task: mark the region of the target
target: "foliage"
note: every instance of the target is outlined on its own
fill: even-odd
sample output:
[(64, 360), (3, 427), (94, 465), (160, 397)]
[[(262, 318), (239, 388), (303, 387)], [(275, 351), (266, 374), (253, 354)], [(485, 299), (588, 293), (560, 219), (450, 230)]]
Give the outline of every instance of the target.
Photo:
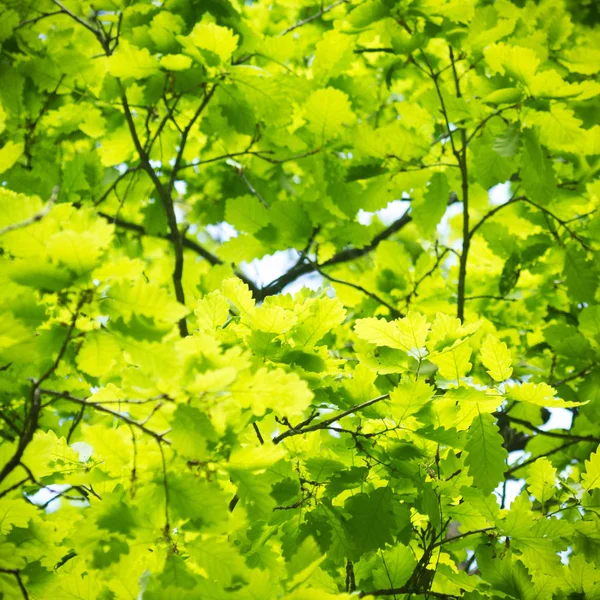
[[(319, 599), (372, 596), (455, 598), (600, 599), (600, 294), (598, 290), (600, 223), (598, 92), (599, 39), (593, 2), (452, 0), (239, 1), (4, 0), (0, 16), (0, 174), (0, 323), (0, 597), (52, 599)], [(252, 261), (271, 255), (287, 266), (269, 282)], [(565, 417), (557, 427), (547, 420), (560, 412)]]

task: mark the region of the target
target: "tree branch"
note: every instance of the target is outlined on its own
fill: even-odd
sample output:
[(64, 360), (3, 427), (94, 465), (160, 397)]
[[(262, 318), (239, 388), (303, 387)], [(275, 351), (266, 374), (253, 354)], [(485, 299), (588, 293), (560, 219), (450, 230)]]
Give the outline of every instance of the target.
[[(185, 297), (182, 284), (183, 266), (184, 259), (183, 254), (183, 246), (172, 199), (170, 191), (172, 186), (170, 181), (169, 187), (165, 188), (150, 163), (149, 157), (141, 144), (124, 88), (121, 81), (117, 79), (120, 91), (122, 104), (127, 124), (143, 170), (147, 173), (153, 183), (160, 200), (166, 213), (175, 255), (175, 264), (172, 276), (177, 301), (185, 306)], [(188, 334), (187, 321), (183, 316), (179, 323), (180, 335), (185, 338)], [(182, 151), (180, 148), (179, 162), (181, 158)], [(173, 179), (176, 169), (174, 169), (172, 179)]]
[(15, 230), (26, 227), (42, 220), (50, 211), (58, 198), (59, 190), (59, 186), (55, 186), (47, 203), (37, 214), (21, 222), (10, 224), (1, 229), (0, 230), (0, 236)]
[(326, 429), (331, 425), (341, 419), (381, 401), (389, 398), (389, 394), (384, 394), (364, 402), (324, 420), (313, 425), (309, 425), (304, 427), (292, 427), (287, 431), (273, 438), (272, 440), (274, 444), (278, 444), (286, 438), (297, 435), (302, 435), (309, 432)]
[(329, 12), (338, 6), (346, 2), (348, 0), (337, 0), (337, 1), (323, 8), (318, 12), (290, 26), (279, 33), (279, 37), (283, 36), (298, 28), (315, 20), (319, 18), (325, 14)]
[(202, 165), (243, 156), (253, 156), (274, 165), (282, 164), (314, 155), (321, 151), (321, 147), (309, 151), (298, 155), (291, 156), (286, 158), (273, 158), (265, 155), (273, 153), (269, 150), (259, 151), (261, 150), (254, 151), (247, 149), (247, 150), (220, 155), (212, 158), (185, 164), (179, 167), (179, 171), (192, 167), (196, 167)]
[[(361, 257), (369, 253), (377, 247), (380, 243), (399, 231), (412, 220), (408, 209), (402, 216), (381, 232), (375, 236), (369, 244), (361, 248), (349, 248), (339, 252), (331, 258), (318, 266), (320, 269), (351, 261)], [(280, 277), (270, 283), (256, 293), (257, 299), (262, 300), (266, 297), (280, 293), (286, 286), (302, 276), (316, 271), (314, 266), (304, 262), (297, 264)]]
[(569, 432), (562, 433), (543, 430), (527, 421), (504, 413), (493, 413), (498, 418), (504, 418), (510, 422), (518, 424), (540, 435), (555, 438), (583, 442), (600, 443), (600, 437), (594, 436), (583, 436), (567, 433)]
[[(468, 179), (467, 146), (468, 144), (465, 126), (460, 128), (461, 142), (461, 151), (455, 153), (461, 172), (461, 182), (463, 209), (463, 229), (462, 227), (463, 241), (459, 264), (459, 275), (457, 295), (457, 317), (464, 322), (465, 291), (467, 272), (467, 264), (471, 238), (469, 218), (469, 186)], [(459, 78), (457, 73), (452, 46), (450, 46), (449, 51), (457, 99), (462, 97)]]
[(556, 453), (565, 449), (579, 442), (579, 440), (571, 440), (566, 443), (542, 454), (537, 456), (532, 457), (516, 465), (511, 466), (509, 469), (504, 472), (504, 476), (507, 477), (511, 476), (514, 472), (531, 464), (535, 462), (540, 458), (546, 457)]
[(21, 577), (20, 571), (16, 569), (10, 569), (0, 568), (0, 573), (10, 574), (14, 576), (16, 580), (18, 586), (22, 595), (25, 600), (29, 600), (29, 596)]
[(113, 410), (99, 403), (86, 401), (86, 400), (73, 396), (65, 391), (58, 391), (46, 389), (40, 389), (41, 394), (51, 396), (57, 399), (62, 399), (81, 405), (79, 406), (89, 407), (112, 416), (130, 425), (139, 429), (159, 442), (171, 445), (170, 441), (164, 438), (167, 432), (161, 434), (149, 429), (143, 424), (122, 413)]
[(357, 290), (366, 295), (388, 309), (393, 318), (400, 318), (404, 316), (401, 312), (387, 302), (376, 294), (357, 284), (339, 279), (324, 272), (319, 266), (319, 265), (312, 261), (303, 253), (304, 260), (314, 267), (314, 270), (320, 274), (326, 279), (334, 283), (347, 286)]
[[(213, 254), (196, 241), (185, 236), (181, 236), (181, 241), (183, 247), (193, 251), (206, 260), (212, 265), (219, 265), (225, 263), (220, 258)], [(115, 217), (103, 212), (98, 212), (97, 214), (110, 222), (121, 228), (135, 232), (142, 236), (151, 236), (143, 226)], [(256, 295), (259, 291), (255, 283), (239, 271), (234, 271), (235, 276), (247, 284), (251, 291)], [(151, 237), (157, 237), (169, 241), (171, 238), (167, 235), (155, 235)]]
[(52, 375), (60, 363), (65, 353), (78, 317), (81, 309), (87, 298), (88, 293), (84, 291), (81, 296), (67, 330), (67, 333), (56, 358), (48, 369), (43, 373), (41, 377), (33, 382), (30, 394), (30, 405), (26, 412), (23, 431), (21, 432), (17, 446), (13, 455), (0, 471), (0, 483), (20, 464), (24, 453), (27, 447), (33, 438), (38, 425), (39, 416), (42, 408), (40, 385)]

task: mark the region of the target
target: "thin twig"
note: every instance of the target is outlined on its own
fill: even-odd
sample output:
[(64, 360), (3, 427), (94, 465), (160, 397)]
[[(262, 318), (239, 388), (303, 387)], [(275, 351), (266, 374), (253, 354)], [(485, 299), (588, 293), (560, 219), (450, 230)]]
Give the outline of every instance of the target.
[(73, 396), (67, 392), (63, 391), (58, 391), (46, 389), (40, 389), (41, 394), (52, 396), (56, 399), (63, 399), (80, 405), (85, 407), (89, 407), (112, 416), (139, 429), (148, 435), (160, 442), (170, 445), (171, 442), (164, 437), (166, 433), (161, 434), (149, 429), (143, 424), (133, 419), (127, 415), (108, 408), (100, 403), (92, 402)]
[(59, 190), (59, 186), (55, 186), (48, 201), (41, 211), (29, 218), (17, 223), (10, 224), (1, 229), (0, 230), (0, 236), (15, 230), (23, 228), (31, 225), (42, 220), (50, 211), (58, 198)]
[[(117, 226), (137, 233), (142, 236), (152, 236), (167, 240), (171, 239), (169, 235), (149, 234), (143, 226), (129, 222), (103, 212), (98, 212), (97, 214)], [(206, 260), (213, 266), (223, 264), (223, 261), (218, 257), (210, 252), (200, 244), (194, 240), (182, 235), (181, 239), (183, 247), (193, 251)], [(255, 283), (238, 270), (233, 273), (246, 284), (254, 294), (258, 293), (258, 289)]]
[(285, 432), (273, 438), (273, 443), (278, 444), (286, 438), (297, 435), (302, 435), (306, 433), (319, 430), (328, 429), (330, 425), (345, 417), (381, 401), (389, 398), (389, 394), (384, 394), (354, 406), (329, 418), (315, 424), (304, 427), (297, 428), (299, 427), (292, 428)]
[(279, 37), (283, 36), (298, 28), (315, 20), (318, 19), (325, 14), (329, 12), (338, 6), (348, 1), (346, 0), (337, 0), (337, 1), (323, 8), (318, 12), (288, 27), (278, 34)]

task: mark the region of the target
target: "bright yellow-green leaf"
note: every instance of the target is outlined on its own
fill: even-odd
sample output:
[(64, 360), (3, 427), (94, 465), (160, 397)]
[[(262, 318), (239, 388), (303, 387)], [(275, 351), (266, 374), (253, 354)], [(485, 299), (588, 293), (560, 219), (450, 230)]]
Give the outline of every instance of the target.
[(265, 206), (254, 195), (247, 195), (236, 198), (230, 199), (226, 203), (226, 218), (228, 222), (235, 226), (238, 230), (253, 234), (269, 223), (269, 213)]
[(12, 167), (17, 162), (24, 152), (24, 144), (21, 142), (16, 142), (8, 141), (0, 150), (0, 173), (3, 173)]
[(382, 319), (374, 318), (361, 319), (356, 322), (354, 329), (358, 337), (370, 343), (403, 350), (418, 358), (422, 356), (422, 348), (425, 344), (429, 328), (425, 316), (411, 311), (406, 317), (389, 322)]
[(84, 372), (95, 377), (110, 373), (110, 371), (120, 358), (120, 348), (118, 343), (112, 335), (102, 331), (95, 331), (86, 335), (85, 339), (77, 355), (77, 363), (80, 369)]
[(427, 405), (433, 396), (434, 392), (433, 387), (427, 384), (422, 379), (413, 381), (408, 380), (401, 383), (390, 392), (390, 401), (393, 417), (400, 422), (407, 418), (419, 412), (423, 407)]
[(513, 46), (502, 43), (492, 45), (485, 49), (484, 54), (487, 62), (493, 72), (505, 74), (526, 86), (528, 86), (532, 84), (538, 68), (540, 60), (534, 50), (520, 46)]
[(145, 282), (139, 278), (132, 286), (129, 282), (123, 281), (112, 284), (107, 294), (107, 302), (112, 313), (129, 320), (135, 313), (161, 321), (175, 322), (187, 314), (189, 310), (177, 302), (162, 288), (155, 284)]
[(296, 417), (302, 414), (308, 407), (313, 397), (312, 393), (305, 382), (296, 373), (287, 373), (281, 369), (270, 370), (262, 368), (252, 375), (248, 375), (241, 377), (232, 384), (230, 388), (231, 393), (236, 402), (243, 408), (249, 408), (256, 416), (262, 416), (269, 408), (287, 416)]
[(184, 55), (178, 54), (164, 55), (160, 60), (160, 65), (166, 69), (170, 71), (179, 71), (188, 69), (192, 66), (192, 61), (190, 57)]
[(429, 360), (438, 367), (440, 374), (447, 379), (458, 383), (470, 371), (472, 364), (470, 360), (472, 353), (472, 349), (466, 341), (456, 343), (448, 349), (440, 353), (430, 356)]
[(220, 291), (216, 290), (198, 300), (194, 313), (197, 320), (198, 328), (202, 331), (213, 331), (218, 327), (222, 326), (227, 320), (229, 313), (229, 304), (226, 299)]
[(492, 416), (485, 414), (480, 414), (473, 421), (469, 429), (467, 443), (465, 447), (468, 453), (465, 463), (469, 468), (469, 473), (473, 478), (478, 488), (482, 490), (484, 494), (490, 494), (503, 477), (505, 462), (508, 454), (504, 447), (502, 438)]
[(555, 485), (556, 483), (556, 470), (547, 458), (543, 457), (538, 459), (529, 467), (527, 480), (530, 493), (543, 505), (553, 496), (556, 491)]
[(296, 314), (298, 322), (293, 335), (295, 341), (301, 346), (307, 348), (311, 348), (335, 327), (341, 324), (345, 320), (346, 312), (341, 302), (336, 299), (324, 298), (306, 300), (297, 310)]
[(124, 427), (117, 429), (109, 429), (101, 425), (84, 426), (85, 441), (93, 448), (92, 459), (99, 463), (101, 469), (112, 476), (119, 477), (129, 470), (133, 450), (131, 438), (131, 433), (128, 428)]
[(237, 278), (231, 278), (224, 281), (222, 285), (223, 292), (227, 299), (239, 310), (241, 315), (246, 315), (253, 309), (255, 302), (252, 296), (252, 293), (247, 285)]
[(494, 380), (499, 382), (504, 381), (510, 377), (512, 373), (512, 358), (508, 347), (505, 343), (500, 341), (494, 335), (488, 335), (480, 351), (482, 361), (489, 374)]
[(231, 455), (228, 462), (228, 467), (235, 470), (261, 471), (271, 466), (278, 461), (285, 457), (285, 451), (281, 445), (265, 445), (261, 445), (248, 448), (240, 448), (234, 451)]
[(582, 476), (582, 484), (585, 491), (588, 491), (600, 488), (600, 446), (595, 452), (591, 454), (589, 459), (585, 461), (585, 472)]
[(320, 144), (332, 138), (339, 136), (343, 131), (344, 126), (353, 124), (355, 117), (348, 97), (343, 91), (329, 87), (312, 93), (304, 105), (304, 116), (308, 124), (308, 128), (315, 136)]
[[(223, 63), (230, 59), (238, 44), (239, 36), (235, 35), (231, 29), (217, 25), (213, 23), (197, 23), (190, 34), (186, 37), (182, 36), (177, 37), (178, 41), (183, 45), (186, 51), (190, 53), (201, 61), (203, 56), (199, 54), (197, 49), (205, 50), (216, 56), (221, 63)], [(209, 65), (213, 62), (209, 60)]]
[(539, 406), (551, 408), (566, 408), (580, 406), (588, 402), (582, 402), (566, 401), (556, 397), (557, 393), (556, 389), (544, 383), (540, 383), (536, 384), (527, 382), (519, 385), (513, 385), (506, 390), (509, 397), (517, 401), (526, 402)]
[(38, 509), (34, 506), (24, 502), (20, 499), (14, 499), (2, 498), (0, 501), (0, 533), (4, 535), (10, 532), (13, 527), (26, 528), (30, 520), (37, 515)]
[(115, 77), (126, 79), (130, 78), (137, 79), (143, 79), (151, 76), (159, 71), (159, 66), (157, 60), (152, 56), (147, 48), (139, 48), (131, 44), (125, 39), (120, 41), (116, 51), (108, 60), (108, 65), (109, 73)]

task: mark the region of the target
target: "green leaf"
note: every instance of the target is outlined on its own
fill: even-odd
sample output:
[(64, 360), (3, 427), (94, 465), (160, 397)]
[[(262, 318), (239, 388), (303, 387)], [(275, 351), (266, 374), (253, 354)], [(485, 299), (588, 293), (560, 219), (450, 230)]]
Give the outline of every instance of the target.
[(401, 423), (407, 418), (418, 413), (429, 403), (433, 396), (434, 392), (434, 388), (426, 383), (422, 379), (413, 381), (404, 381), (393, 389), (390, 393), (390, 402), (394, 417)]
[(77, 356), (77, 364), (82, 371), (94, 377), (98, 377), (107, 372), (115, 365), (120, 358), (121, 354), (120, 347), (116, 339), (105, 331), (94, 331), (86, 336)]
[(246, 195), (241, 197), (227, 200), (226, 211), (226, 218), (228, 222), (235, 226), (238, 230), (252, 234), (269, 224), (269, 214), (267, 208), (254, 196), (250, 195)]
[(384, 551), (380, 559), (381, 563), (374, 572), (374, 582), (377, 589), (396, 588), (402, 587), (408, 580), (416, 565), (416, 560), (413, 551), (409, 548), (400, 544), (390, 549)]
[(133, 316), (138, 314), (161, 321), (175, 322), (189, 313), (188, 309), (175, 301), (164, 289), (155, 284), (147, 283), (140, 279), (132, 285), (128, 282), (119, 282), (111, 286), (107, 296), (111, 313), (116, 316), (120, 316), (130, 321)]
[(503, 297), (509, 294), (516, 286), (519, 280), (521, 269), (521, 262), (518, 254), (514, 253), (507, 260), (504, 265), (499, 282), (499, 292)]
[(177, 406), (172, 423), (169, 439), (173, 441), (173, 447), (184, 456), (196, 460), (201, 460), (207, 457), (207, 442), (217, 440), (217, 435), (210, 421), (205, 413), (196, 408), (186, 405), (181, 404)]
[(198, 328), (202, 331), (213, 331), (220, 326), (224, 325), (229, 315), (230, 306), (226, 299), (220, 291), (216, 290), (198, 300), (194, 313), (197, 320)]
[(434, 233), (437, 226), (444, 215), (447, 207), (450, 189), (446, 177), (443, 173), (435, 173), (432, 177), (430, 184), (421, 201), (414, 202), (412, 208), (412, 215), (416, 225), (420, 232), (424, 237), (429, 237)]
[(582, 403), (571, 401), (566, 401), (556, 397), (558, 391), (550, 386), (544, 383), (535, 384), (530, 382), (527, 382), (520, 385), (514, 385), (507, 388), (507, 395), (512, 399), (523, 402), (527, 402), (534, 405), (551, 408), (566, 408), (580, 406)]
[(555, 485), (556, 481), (556, 470), (547, 458), (543, 457), (536, 460), (528, 469), (528, 487), (531, 494), (543, 505), (553, 496), (556, 491)]
[(591, 454), (589, 460), (585, 460), (585, 472), (582, 476), (582, 483), (585, 491), (589, 491), (595, 489), (600, 488), (600, 446), (595, 452)]
[(245, 576), (247, 569), (243, 559), (236, 550), (234, 546), (225, 540), (214, 539), (199, 537), (187, 545), (187, 549), (199, 567), (205, 571), (210, 579), (222, 585), (230, 585), (234, 578)]
[(495, 336), (488, 335), (480, 351), (482, 361), (490, 376), (496, 381), (501, 382), (509, 379), (512, 373), (512, 358), (507, 346), (504, 342), (500, 342)]
[(347, 95), (342, 91), (329, 87), (324, 89), (317, 90), (311, 94), (304, 105), (304, 112), (308, 129), (315, 137), (319, 143), (323, 143), (342, 134), (344, 126), (351, 125), (356, 120)]
[(410, 312), (406, 317), (389, 322), (382, 319), (370, 318), (357, 320), (354, 329), (358, 337), (373, 344), (399, 349), (407, 352), (416, 357), (420, 357), (422, 348), (425, 344), (429, 328), (424, 316), (418, 313)]
[(564, 250), (564, 274), (567, 287), (574, 301), (578, 303), (589, 302), (593, 302), (598, 284), (598, 274), (593, 263), (586, 258), (586, 254), (584, 250), (580, 248), (569, 247)]
[(399, 527), (393, 509), (393, 491), (388, 487), (376, 489), (369, 494), (363, 493), (357, 494), (347, 499), (345, 503), (345, 511), (351, 516), (347, 524), (348, 532), (357, 548), (361, 554), (382, 548), (388, 543), (393, 543), (393, 534)]
[(473, 421), (469, 429), (465, 448), (468, 453), (465, 463), (468, 467), (470, 476), (474, 478), (474, 484), (486, 494), (490, 494), (502, 479), (508, 454), (503, 447), (503, 440), (492, 416), (487, 414), (479, 414)]
[(529, 129), (525, 129), (522, 133), (523, 147), (523, 152), (521, 162), (521, 176), (523, 181), (523, 185), (529, 197), (535, 202), (545, 205), (549, 204), (555, 194), (556, 184), (554, 172), (551, 164), (544, 151), (540, 145), (537, 137), (533, 130)]
[(24, 151), (24, 143), (9, 141), (0, 149), (0, 173), (3, 173), (11, 168), (21, 157)]
[(143, 79), (151, 76), (159, 71), (159, 66), (157, 61), (150, 53), (147, 48), (139, 48), (131, 44), (126, 40), (121, 40), (116, 51), (108, 60), (108, 67), (110, 74), (116, 77), (125, 79), (129, 78), (138, 79)]

